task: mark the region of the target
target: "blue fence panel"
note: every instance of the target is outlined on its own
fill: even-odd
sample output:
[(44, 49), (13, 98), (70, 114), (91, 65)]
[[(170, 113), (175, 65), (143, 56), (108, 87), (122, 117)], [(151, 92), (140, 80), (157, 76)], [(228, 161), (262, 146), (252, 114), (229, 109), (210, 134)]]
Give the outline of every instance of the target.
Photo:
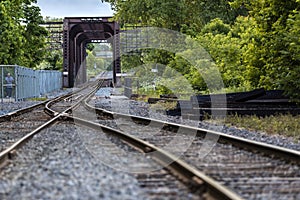
[(62, 73), (58, 71), (50, 70), (35, 70), (28, 68), (18, 66), (0, 65), (0, 88), (1, 86), (0, 97), (3, 103), (3, 99), (6, 98), (6, 94), (5, 90), (6, 86), (5, 81), (5, 77), (7, 73), (11, 73), (11, 74), (14, 79), (13, 89), (13, 93), (12, 97), (17, 101), (22, 100), (29, 98), (39, 97), (39, 96), (58, 90), (62, 88)]
[(62, 73), (58, 71), (50, 70), (39, 70), (38, 73), (39, 80), (40, 86), (39, 84), (40, 95), (44, 95), (45, 94), (53, 91), (58, 90), (62, 87)]
[(37, 73), (38, 72), (32, 69), (21, 67), (16, 67), (15, 69), (16, 89), (16, 100), (20, 100), (28, 98), (38, 97), (39, 95), (39, 89), (38, 87), (39, 83)]

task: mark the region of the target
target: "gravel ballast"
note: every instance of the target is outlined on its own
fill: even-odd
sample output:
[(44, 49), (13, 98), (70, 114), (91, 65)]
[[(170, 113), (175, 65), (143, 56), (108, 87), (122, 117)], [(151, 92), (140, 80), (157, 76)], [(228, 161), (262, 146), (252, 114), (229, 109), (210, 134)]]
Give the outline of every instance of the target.
[[(92, 153), (101, 149), (87, 148), (86, 144), (91, 143), (96, 140), (91, 140), (83, 142), (82, 137), (93, 134), (87, 132), (80, 136), (75, 130), (74, 126), (66, 123), (61, 123), (53, 129), (39, 133), (28, 143), (18, 151), (14, 158), (14, 162), (0, 170), (0, 199), (121, 199), (146, 199), (146, 195), (143, 194), (136, 179), (133, 175), (121, 171), (117, 171), (101, 163)], [(286, 138), (279, 136), (270, 136), (259, 133), (226, 126), (219, 126), (203, 122), (182, 119), (181, 117), (168, 116), (156, 110), (152, 110), (148, 104), (144, 102), (139, 102), (122, 98), (106, 98), (114, 91), (110, 88), (106, 88), (102, 96), (101, 91), (97, 93), (98, 97), (92, 101), (96, 106), (112, 110), (117, 112), (121, 112), (173, 122), (185, 124), (202, 128), (216, 129), (225, 133), (292, 149), (300, 150), (300, 143), (294, 143), (292, 139)], [(2, 106), (11, 111), (32, 105), (39, 102), (24, 102), (13, 102)]]
[(72, 124), (61, 123), (54, 127), (37, 135), (18, 151), (18, 152), (12, 163), (1, 170), (0, 189), (0, 199), (95, 199), (118, 199), (122, 196), (122, 199), (143, 199), (143, 195), (140, 191), (137, 180), (130, 174), (115, 170), (101, 163), (98, 159), (94, 159), (93, 155), (89, 152)]
[[(22, 101), (18, 101), (10, 100), (5, 99), (5, 101), (0, 99), (0, 116), (3, 115), (7, 114), (14, 111), (18, 110), (35, 105), (44, 102), (42, 101), (36, 100), (36, 101), (31, 99)], [(66, 94), (76, 89), (72, 89), (67, 89), (55, 91), (51, 93), (44, 95), (43, 97), (47, 99), (52, 99), (56, 97), (61, 95)]]
[[(249, 131), (245, 129), (240, 129), (236, 127), (231, 127), (224, 125), (217, 125), (203, 121), (197, 121), (185, 119), (182, 119), (182, 117), (176, 116), (169, 116), (165, 114), (167, 113), (151, 109), (150, 105), (148, 103), (135, 101), (121, 98), (122, 99), (115, 98), (111, 99), (101, 98), (101, 92), (101, 88), (98, 93), (100, 96), (100, 98), (97, 98), (91, 103), (98, 107), (111, 110), (117, 112), (122, 112), (126, 114), (130, 114), (140, 116), (163, 120), (170, 122), (178, 123), (211, 130), (215, 130), (223, 133), (240, 137), (261, 142), (291, 149), (295, 150), (300, 151), (300, 143), (295, 141), (294, 139), (278, 135), (268, 135), (264, 133), (259, 132)], [(106, 94), (109, 89), (105, 88), (102, 92)]]
[[(153, 118), (167, 121), (172, 122), (184, 124), (201, 128), (206, 128), (220, 131), (227, 134), (242, 137), (248, 139), (266, 143), (300, 151), (300, 143), (293, 140), (295, 139), (277, 135), (268, 135), (263, 133), (245, 130), (246, 129), (240, 129), (236, 127), (231, 127), (223, 125), (222, 127), (206, 122), (183, 119), (177, 116), (167, 116), (165, 113), (151, 109), (148, 103), (143, 102), (139, 102), (126, 99), (111, 99), (103, 98), (109, 96), (114, 92), (113, 88), (103, 88), (98, 91), (96, 95), (97, 97), (92, 103), (97, 107), (113, 110), (113, 111), (118, 112), (129, 113), (134, 115)], [(34, 101), (22, 101), (18, 102), (6, 102), (0, 104), (0, 115), (4, 114), (39, 103), (40, 102)], [(48, 95), (48, 98), (53, 98), (59, 95), (64, 94), (71, 91), (71, 89), (66, 90), (62, 90)]]

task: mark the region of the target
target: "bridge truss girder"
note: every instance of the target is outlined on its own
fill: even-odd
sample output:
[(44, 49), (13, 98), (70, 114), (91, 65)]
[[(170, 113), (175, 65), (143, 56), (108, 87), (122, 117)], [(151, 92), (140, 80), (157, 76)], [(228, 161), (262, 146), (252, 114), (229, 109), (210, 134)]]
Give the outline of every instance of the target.
[(120, 30), (118, 22), (110, 21), (111, 17), (78, 17), (76, 18), (64, 18), (63, 35), (63, 75), (63, 83), (64, 87), (73, 87), (80, 84), (87, 82), (86, 65), (86, 44), (91, 42), (94, 40), (106, 40), (113, 45), (113, 82), (116, 83), (116, 73), (120, 73), (121, 69), (120, 64), (120, 43), (119, 34)]

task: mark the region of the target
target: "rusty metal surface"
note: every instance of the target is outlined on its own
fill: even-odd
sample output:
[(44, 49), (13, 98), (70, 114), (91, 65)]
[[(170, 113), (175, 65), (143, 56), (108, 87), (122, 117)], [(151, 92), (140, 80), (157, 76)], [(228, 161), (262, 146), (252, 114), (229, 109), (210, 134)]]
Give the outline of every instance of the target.
[(63, 21), (47, 21), (49, 22), (45, 22), (42, 24), (39, 25), (43, 27), (49, 32), (49, 36), (47, 38), (47, 42), (49, 45), (48, 51), (58, 50), (62, 50), (63, 44)]
[(77, 84), (81, 84), (86, 82), (86, 65), (85, 61), (86, 53), (85, 49), (87, 44), (93, 40), (106, 40), (113, 45), (113, 59), (114, 83), (115, 81), (116, 73), (120, 73), (120, 57), (119, 38), (118, 34), (120, 30), (118, 22), (112, 21), (110, 17), (76, 17), (74, 18), (65, 18), (63, 24), (63, 57), (64, 61), (63, 63), (64, 79), (63, 83), (65, 87), (72, 87)]

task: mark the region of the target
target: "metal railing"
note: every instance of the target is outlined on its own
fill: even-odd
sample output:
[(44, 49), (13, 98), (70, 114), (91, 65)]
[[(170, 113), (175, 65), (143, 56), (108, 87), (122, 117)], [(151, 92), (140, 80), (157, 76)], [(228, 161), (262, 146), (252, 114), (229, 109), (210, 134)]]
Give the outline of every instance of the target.
[[(16, 101), (25, 100), (23, 99), (39, 97), (44, 94), (49, 93), (62, 88), (62, 73), (58, 71), (50, 70), (35, 70), (15, 65), (0, 65), (0, 96), (2, 103), (4, 99), (13, 99)], [(14, 78), (12, 85), (7, 83), (6, 78), (8, 73)], [(9, 95), (8, 86), (12, 86), (12, 93), (11, 97), (7, 95)]]

